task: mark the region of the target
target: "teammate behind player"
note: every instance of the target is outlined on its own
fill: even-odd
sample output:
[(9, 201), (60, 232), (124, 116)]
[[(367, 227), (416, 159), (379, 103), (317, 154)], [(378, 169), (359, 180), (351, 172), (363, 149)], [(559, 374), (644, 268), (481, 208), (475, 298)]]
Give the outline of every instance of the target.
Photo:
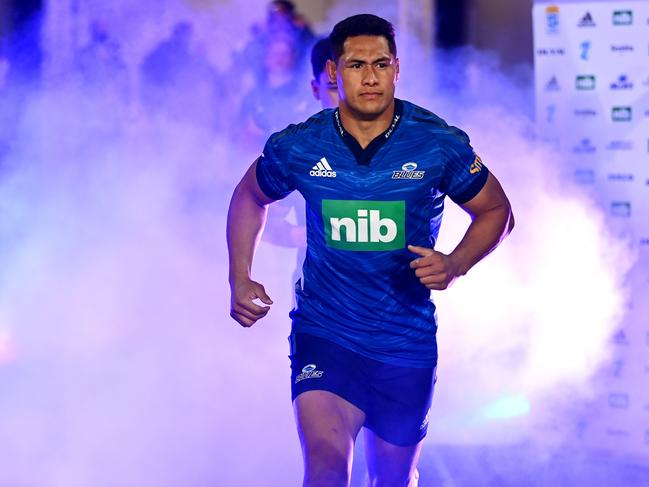
[[(351, 17), (337, 24), (330, 35), (333, 59), (326, 64), (330, 82), (338, 84), (339, 109), (321, 111), (302, 124), (290, 126), (269, 138), (261, 157), (254, 162), (233, 193), (228, 219), (228, 242), (230, 255), (231, 317), (247, 328), (268, 313), (272, 301), (261, 284), (251, 279), (252, 259), (269, 204), (297, 190), (306, 198), (308, 247), (302, 278), (296, 285), (296, 307), (290, 314), (292, 321), (291, 344), (292, 394), (298, 431), (303, 448), (305, 486), (348, 486), (354, 441), (364, 426), (368, 472), (371, 486), (417, 486), (417, 463), (428, 424), (437, 363), (435, 306), (430, 298), (430, 289), (444, 290), (498, 245), (514, 226), (510, 205), (499, 183), (473, 151), (466, 134), (425, 109), (394, 97), (399, 68), (392, 24), (376, 16), (365, 14)], [(446, 195), (463, 208), (473, 219), (459, 245), (448, 255), (434, 250)], [(259, 298), (266, 306), (253, 303)]]
[(338, 94), (336, 82), (330, 80), (326, 68), (327, 61), (331, 59), (331, 45), (328, 38), (322, 38), (316, 42), (311, 51), (311, 63), (314, 78), (311, 81), (312, 92), (316, 100), (320, 101), (323, 109), (328, 108), (334, 108), (338, 106)]

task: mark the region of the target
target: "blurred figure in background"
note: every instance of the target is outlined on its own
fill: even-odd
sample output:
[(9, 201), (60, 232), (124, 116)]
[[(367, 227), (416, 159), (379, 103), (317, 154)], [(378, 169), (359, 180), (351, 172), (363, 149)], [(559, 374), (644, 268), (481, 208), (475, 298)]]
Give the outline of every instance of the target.
[(273, 1), (268, 4), (266, 17), (263, 23), (253, 25), (251, 29), (251, 40), (239, 51), (233, 55), (233, 67), (232, 77), (237, 80), (237, 86), (241, 86), (240, 79), (251, 73), (255, 83), (262, 80), (264, 76), (264, 69), (262, 61), (264, 59), (268, 44), (274, 39), (280, 37), (287, 37), (291, 39), (295, 62), (295, 68), (300, 69), (306, 59), (306, 54), (313, 43), (315, 38), (310, 27), (303, 17), (295, 11), (295, 7), (291, 1)]
[(100, 20), (93, 20), (89, 28), (89, 42), (76, 54), (75, 65), (81, 87), (94, 95), (102, 95), (112, 99), (111, 101), (127, 101), (129, 96), (128, 74), (126, 66), (121, 57), (119, 43), (111, 37), (105, 25)]
[(264, 70), (260, 78), (244, 96), (240, 109), (240, 122), (242, 143), (247, 146), (260, 144), (272, 133), (291, 123), (297, 122), (317, 110), (308, 93), (308, 89), (303, 77), (297, 74), (298, 53), (295, 49), (295, 41), (293, 37), (286, 35), (270, 38), (264, 52), (263, 63)]
[[(265, 231), (263, 235), (263, 240), (278, 246), (298, 249), (297, 258), (297, 264), (292, 276), (291, 285), (299, 279), (303, 262), (306, 255), (306, 220), (304, 199), (295, 191), (287, 197), (270, 206)], [(315, 100), (319, 101), (322, 109), (332, 109), (338, 106), (338, 97), (337, 84), (330, 81), (325, 68), (328, 59), (332, 59), (331, 46), (328, 38), (322, 38), (314, 45), (311, 52), (311, 64), (313, 75), (311, 82), (312, 93)]]
[(217, 98), (221, 91), (218, 82), (218, 75), (205, 56), (204, 49), (194, 49), (193, 45), (194, 29), (189, 22), (179, 22), (174, 25), (170, 37), (158, 44), (144, 59), (141, 66), (141, 97), (144, 108), (151, 114), (159, 114), (178, 122), (189, 123), (206, 128), (217, 129)]

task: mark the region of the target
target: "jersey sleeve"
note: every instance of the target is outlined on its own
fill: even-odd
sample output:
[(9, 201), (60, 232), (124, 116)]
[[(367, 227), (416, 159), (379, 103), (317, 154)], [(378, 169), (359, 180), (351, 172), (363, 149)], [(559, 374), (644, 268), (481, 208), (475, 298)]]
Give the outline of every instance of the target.
[(470, 144), (469, 137), (461, 130), (454, 127), (449, 127), (449, 134), (444, 149), (446, 158), (442, 180), (441, 188), (456, 204), (462, 204), (467, 202), (477, 195), (486, 183), (489, 172), (487, 168), (476, 154)]
[(263, 192), (270, 198), (276, 200), (283, 199), (295, 189), (295, 183), (289, 168), (289, 158), (290, 146), (286, 136), (282, 137), (281, 132), (270, 137), (265, 146), (262, 154), (258, 160), (256, 168), (256, 175), (258, 183)]

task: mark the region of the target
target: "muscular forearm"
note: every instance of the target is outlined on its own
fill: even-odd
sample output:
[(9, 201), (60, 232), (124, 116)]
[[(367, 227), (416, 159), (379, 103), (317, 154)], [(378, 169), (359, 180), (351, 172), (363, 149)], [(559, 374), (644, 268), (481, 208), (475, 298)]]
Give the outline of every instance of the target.
[(267, 212), (267, 206), (257, 201), (240, 185), (235, 190), (230, 205), (227, 223), (227, 238), (230, 268), (229, 277), (230, 282), (242, 277), (249, 279), (254, 252), (258, 242), (265, 223)]
[(478, 262), (496, 248), (499, 244), (510, 232), (514, 225), (514, 221), (510, 206), (506, 203), (495, 207), (476, 216), (468, 228), (462, 240), (450, 255), (451, 259), (456, 263), (459, 275), (464, 275)]

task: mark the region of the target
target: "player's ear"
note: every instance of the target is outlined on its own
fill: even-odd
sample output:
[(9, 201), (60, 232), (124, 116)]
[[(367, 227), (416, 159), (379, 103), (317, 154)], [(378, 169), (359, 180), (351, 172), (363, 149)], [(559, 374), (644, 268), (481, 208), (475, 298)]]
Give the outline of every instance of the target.
[(327, 60), (326, 65), (326, 69), (329, 81), (332, 83), (336, 83), (337, 79), (337, 68), (336, 63), (332, 60)]
[(395, 60), (395, 81), (398, 81), (399, 79), (400, 67), (399, 59), (397, 57)]
[(312, 78), (311, 82), (311, 86), (313, 95), (315, 99), (319, 101), (320, 99), (320, 87), (319, 82)]

